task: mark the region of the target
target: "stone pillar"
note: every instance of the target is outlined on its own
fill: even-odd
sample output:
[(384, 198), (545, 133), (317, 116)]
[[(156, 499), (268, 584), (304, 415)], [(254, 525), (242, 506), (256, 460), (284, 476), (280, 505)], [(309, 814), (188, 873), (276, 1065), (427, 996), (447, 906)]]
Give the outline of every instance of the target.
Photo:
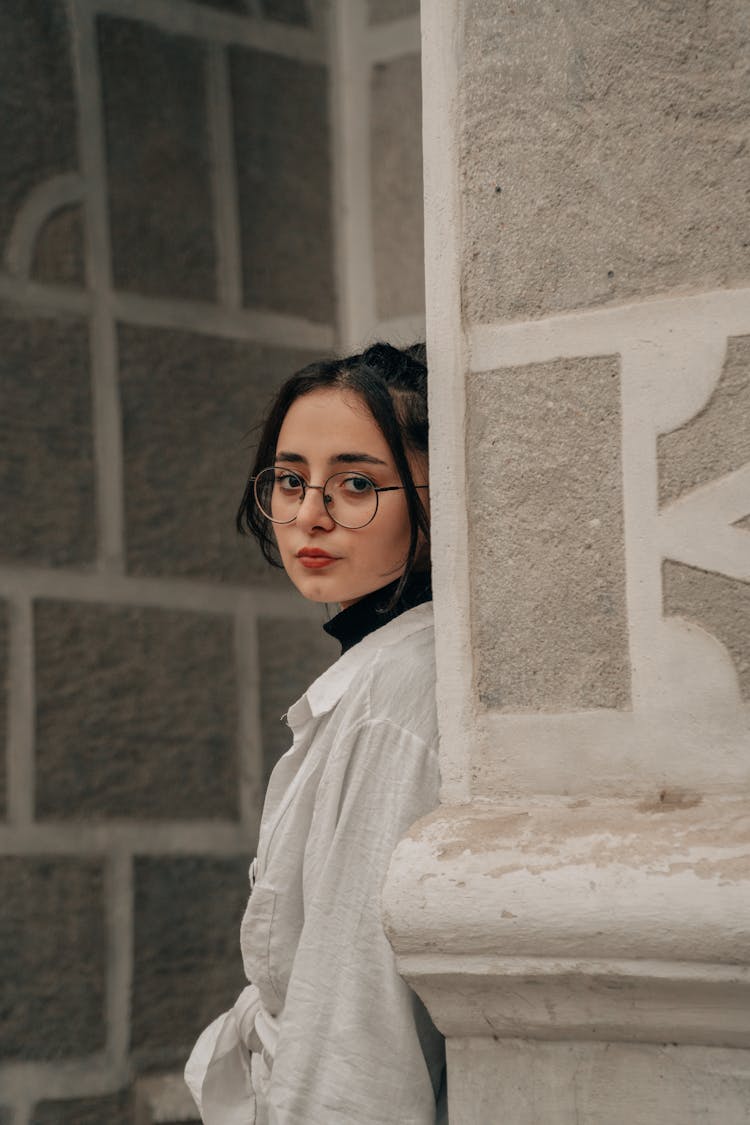
[(750, 261), (747, 223), (748, 16), (744, 2), (579, 5), (462, 0), (454, 5), (425, 4), (422, 11), (428, 345), (432, 385), (434, 559), (444, 802), (398, 848), (384, 892), (384, 915), (401, 967), (448, 1038), (450, 1123), (741, 1124), (750, 1114), (750, 420)]

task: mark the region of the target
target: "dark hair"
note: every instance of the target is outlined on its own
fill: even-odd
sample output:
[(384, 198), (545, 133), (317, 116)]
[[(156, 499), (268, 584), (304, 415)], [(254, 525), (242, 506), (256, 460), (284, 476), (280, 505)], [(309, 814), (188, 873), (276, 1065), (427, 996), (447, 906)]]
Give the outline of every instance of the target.
[(295, 400), (315, 390), (336, 387), (358, 394), (367, 406), (389, 445), (405, 494), (410, 524), (410, 540), (405, 569), (392, 599), (394, 605), (400, 596), (416, 563), (420, 531), (429, 547), (429, 521), (411, 472), (407, 452), (428, 454), (427, 370), (425, 345), (419, 343), (400, 349), (385, 343), (376, 343), (362, 353), (343, 358), (333, 358), (309, 364), (293, 375), (282, 385), (263, 424), (255, 459), (236, 518), (239, 533), (253, 535), (259, 543), (264, 556), (273, 566), (281, 567), (271, 527), (254, 502), (253, 476), (274, 462), (278, 437), (287, 412)]

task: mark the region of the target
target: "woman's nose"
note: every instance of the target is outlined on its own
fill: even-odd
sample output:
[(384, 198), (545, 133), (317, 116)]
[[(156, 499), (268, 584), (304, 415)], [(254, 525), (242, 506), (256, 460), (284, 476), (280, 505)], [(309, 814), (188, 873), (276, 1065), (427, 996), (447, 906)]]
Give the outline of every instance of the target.
[(325, 505), (323, 497), (323, 487), (306, 486), (305, 493), (297, 513), (296, 521), (298, 526), (306, 530), (317, 528), (329, 530), (335, 526), (335, 522), (329, 514)]

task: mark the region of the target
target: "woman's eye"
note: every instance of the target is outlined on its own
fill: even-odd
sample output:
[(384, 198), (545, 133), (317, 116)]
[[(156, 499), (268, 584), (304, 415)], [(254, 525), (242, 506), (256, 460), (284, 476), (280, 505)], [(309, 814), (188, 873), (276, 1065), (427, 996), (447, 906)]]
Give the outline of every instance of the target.
[(302, 479), (297, 475), (290, 473), (280, 473), (277, 477), (277, 484), (283, 491), (299, 491), (303, 486)]
[(343, 479), (342, 486), (347, 493), (354, 495), (366, 495), (372, 492), (374, 485), (372, 481), (365, 477), (357, 476), (353, 476)]

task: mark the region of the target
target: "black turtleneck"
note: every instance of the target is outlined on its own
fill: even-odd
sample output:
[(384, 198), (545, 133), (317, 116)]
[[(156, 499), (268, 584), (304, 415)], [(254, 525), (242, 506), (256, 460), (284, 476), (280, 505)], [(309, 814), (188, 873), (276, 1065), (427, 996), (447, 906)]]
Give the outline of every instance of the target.
[(430, 572), (421, 571), (410, 574), (400, 598), (392, 608), (388, 608), (393, 595), (399, 583), (399, 579), (367, 595), (339, 613), (323, 625), (323, 630), (340, 642), (343, 654), (369, 634), (406, 611), (432, 599)]

